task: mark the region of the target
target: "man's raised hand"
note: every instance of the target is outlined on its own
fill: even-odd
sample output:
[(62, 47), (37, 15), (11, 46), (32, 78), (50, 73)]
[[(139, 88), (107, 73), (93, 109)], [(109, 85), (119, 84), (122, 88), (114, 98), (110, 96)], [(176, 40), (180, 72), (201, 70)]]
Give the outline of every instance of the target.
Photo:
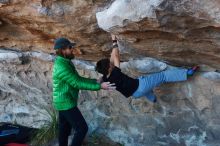
[(117, 40), (116, 36), (112, 34), (111, 33), (112, 40)]

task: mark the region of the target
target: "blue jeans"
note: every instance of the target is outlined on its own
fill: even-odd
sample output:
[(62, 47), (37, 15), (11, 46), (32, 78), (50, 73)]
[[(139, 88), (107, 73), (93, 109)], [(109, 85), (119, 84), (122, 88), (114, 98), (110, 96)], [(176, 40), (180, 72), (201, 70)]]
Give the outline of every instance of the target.
[(151, 74), (144, 76), (139, 77), (139, 85), (138, 89), (134, 92), (132, 96), (135, 98), (139, 98), (143, 96), (147, 97), (150, 101), (155, 102), (156, 102), (156, 97), (153, 92), (153, 89), (163, 83), (174, 82), (180, 81), (184, 81), (187, 80), (187, 69), (169, 69), (171, 70), (167, 70), (157, 73)]

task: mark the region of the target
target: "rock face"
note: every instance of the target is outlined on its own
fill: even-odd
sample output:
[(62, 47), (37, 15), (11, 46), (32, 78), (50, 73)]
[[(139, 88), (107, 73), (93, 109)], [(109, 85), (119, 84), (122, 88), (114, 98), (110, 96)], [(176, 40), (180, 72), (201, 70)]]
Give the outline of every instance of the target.
[(152, 104), (145, 98), (138, 99), (126, 98), (116, 91), (112, 92), (103, 91), (95, 92), (81, 91), (80, 96), (79, 106), (88, 123), (90, 134), (94, 132), (108, 137), (114, 141), (129, 146), (144, 146), (148, 145), (159, 146), (181, 145), (186, 146), (220, 146), (220, 111), (219, 107), (220, 101), (220, 52), (220, 46), (219, 42), (220, 34), (219, 26), (220, 22), (220, 1), (216, 0), (122, 0), (37, 0), (30, 1), (13, 0), (0, 0), (0, 118), (0, 122), (15, 122), (29, 126), (39, 127), (49, 120), (45, 112), (45, 108), (51, 107), (52, 84), (51, 73), (54, 58), (53, 54), (53, 41), (58, 37), (63, 36), (75, 41), (84, 54), (73, 61), (81, 75), (94, 78), (100, 77), (94, 70), (94, 62), (103, 57), (108, 57), (111, 44), (108, 32), (116, 34), (120, 42), (119, 44), (123, 62), (121, 66), (123, 71), (133, 77), (161, 71), (175, 66), (187, 67), (196, 63), (201, 66), (200, 72), (185, 82), (165, 84), (155, 89), (158, 100), (158, 104)]
[(219, 69), (219, 40), (218, 38), (219, 34), (220, 10), (219, 12), (220, 2), (218, 1), (210, 1), (202, 0), (200, 1), (194, 0), (125, 0), (116, 0), (109, 8), (97, 13), (96, 15), (99, 26), (104, 30), (117, 33), (132, 46), (130, 52), (135, 52), (135, 55), (149, 56), (175, 63), (183, 65), (190, 64), (208, 64)]
[[(155, 92), (158, 98), (158, 104), (151, 104), (145, 97), (138, 99), (126, 98), (116, 91), (112, 92), (106, 91), (93, 92), (83, 91), (80, 94), (79, 106), (89, 125), (89, 133), (96, 133), (107, 136), (114, 141), (129, 146), (134, 146), (156, 145), (160, 146), (167, 145), (185, 145), (189, 146), (193, 145), (200, 146), (205, 145), (210, 146), (219, 145), (220, 119), (219, 107), (220, 91), (219, 93), (220, 84), (219, 79), (220, 73), (214, 72), (204, 72), (198, 74), (187, 81), (173, 84), (165, 84), (156, 89)], [(51, 70), (53, 57), (50, 55), (46, 55), (39, 52), (36, 56), (28, 56), (24, 59), (15, 58), (11, 61), (1, 63), (1, 71), (0, 75), (1, 79), (0, 90), (1, 103), (0, 110), (3, 111), (0, 117), (0, 121), (11, 122), (15, 122), (29, 126), (40, 127), (45, 121), (49, 120), (45, 112), (45, 107), (51, 107)], [(143, 58), (139, 60), (132, 60), (122, 63), (122, 67), (123, 71), (130, 75), (135, 77), (141, 74), (146, 74), (151, 73), (152, 69), (156, 72), (166, 69), (172, 68), (164, 63), (148, 58)], [(74, 61), (80, 74), (86, 77), (97, 78), (98, 76), (94, 69), (94, 63), (77, 60)], [(12, 51), (15, 56), (25, 56), (26, 52), (19, 52)], [(47, 61), (41, 60), (42, 56), (49, 58)], [(137, 68), (136, 63), (146, 68)], [(33, 54), (37, 52), (27, 52)]]
[(7, 1), (5, 0), (0, 2), (0, 41), (2, 47), (26, 50), (40, 50), (46, 52), (52, 52), (53, 42), (55, 38), (62, 36), (66, 37), (77, 42), (79, 47), (83, 50), (84, 54), (81, 58), (85, 58), (88, 60), (96, 60), (109, 54), (105, 51), (109, 49), (109, 35), (104, 31), (113, 32), (118, 35), (123, 45), (127, 50), (127, 54), (123, 54), (123, 60), (128, 60), (129, 57), (148, 56), (167, 61), (173, 64), (181, 65), (204, 64), (220, 69), (219, 63), (219, 52), (220, 44), (219, 44), (220, 2), (217, 0), (208, 1), (204, 0), (117, 0), (113, 1), (109, 0), (52, 0), (39, 0), (31, 1), (13, 0)]
[[(0, 108), (1, 112), (0, 116), (1, 122), (16, 122), (24, 125), (38, 127), (42, 125), (50, 117), (45, 116), (46, 112), (45, 110), (51, 105), (51, 92), (52, 88), (51, 77), (51, 70), (52, 64), (51, 62), (45, 63), (45, 61), (32, 57), (28, 57), (27, 52), (25, 53), (13, 51), (7, 51), (7, 54), (1, 50), (0, 53), (0, 62), (1, 60), (0, 69), (0, 82), (1, 80), (0, 87)], [(43, 56), (46, 58), (44, 53), (39, 56)]]

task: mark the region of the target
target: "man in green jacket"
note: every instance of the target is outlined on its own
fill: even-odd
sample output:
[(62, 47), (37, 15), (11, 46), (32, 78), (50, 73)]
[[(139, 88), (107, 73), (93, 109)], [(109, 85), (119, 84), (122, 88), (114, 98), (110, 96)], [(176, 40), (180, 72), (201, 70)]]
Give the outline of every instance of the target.
[(71, 129), (74, 128), (75, 132), (72, 142), (71, 146), (81, 146), (82, 142), (85, 137), (88, 130), (87, 124), (81, 113), (77, 107), (77, 103), (79, 90), (91, 90), (96, 91), (102, 89), (108, 90), (116, 88), (108, 82), (104, 82), (100, 84), (96, 79), (85, 78), (79, 75), (75, 68), (73, 63), (71, 61), (75, 55), (79, 55), (80, 53), (78, 49), (74, 48), (76, 44), (75, 43), (71, 43), (68, 39), (64, 38), (60, 38), (55, 41), (54, 47), (57, 56), (53, 68), (53, 102), (55, 109), (59, 111), (59, 146), (68, 146), (68, 137), (71, 132)]

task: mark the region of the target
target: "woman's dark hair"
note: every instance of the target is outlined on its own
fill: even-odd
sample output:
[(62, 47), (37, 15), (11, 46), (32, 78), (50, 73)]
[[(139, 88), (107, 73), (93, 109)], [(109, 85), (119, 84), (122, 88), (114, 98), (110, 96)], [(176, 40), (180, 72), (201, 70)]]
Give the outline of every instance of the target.
[(96, 63), (96, 65), (95, 70), (100, 73), (104, 75), (105, 76), (109, 75), (108, 74), (108, 72), (110, 65), (110, 60), (108, 59), (102, 59), (100, 60)]

